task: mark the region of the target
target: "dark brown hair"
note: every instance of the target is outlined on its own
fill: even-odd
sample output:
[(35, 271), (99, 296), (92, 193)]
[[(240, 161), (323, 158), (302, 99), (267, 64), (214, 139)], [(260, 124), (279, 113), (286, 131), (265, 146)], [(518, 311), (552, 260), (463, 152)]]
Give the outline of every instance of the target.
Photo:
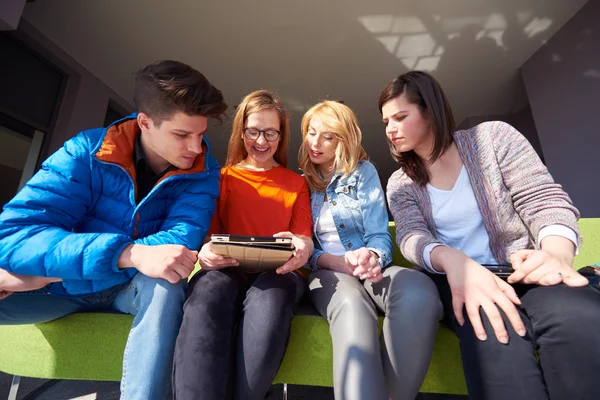
[(380, 113), (384, 104), (403, 94), (408, 102), (417, 106), (422, 116), (430, 121), (434, 136), (434, 146), (429, 160), (423, 160), (412, 150), (404, 153), (397, 152), (393, 144), (388, 139), (391, 155), (400, 165), (403, 170), (413, 181), (422, 186), (426, 185), (430, 178), (425, 162), (432, 163), (437, 160), (452, 143), (455, 126), (454, 118), (448, 101), (439, 83), (429, 74), (419, 71), (410, 71), (394, 79), (387, 84), (380, 95), (379, 104)]
[(202, 73), (183, 63), (169, 60), (155, 62), (141, 69), (136, 74), (135, 81), (134, 102), (137, 111), (148, 114), (155, 124), (160, 125), (161, 122), (170, 118), (177, 112), (182, 112), (190, 116), (199, 115), (217, 119), (221, 122), (221, 117), (227, 108), (220, 90), (213, 86)]

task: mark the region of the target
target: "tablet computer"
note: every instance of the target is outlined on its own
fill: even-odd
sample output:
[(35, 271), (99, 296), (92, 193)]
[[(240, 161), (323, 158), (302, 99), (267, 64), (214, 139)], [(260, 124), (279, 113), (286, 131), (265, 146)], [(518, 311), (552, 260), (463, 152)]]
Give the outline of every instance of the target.
[(245, 236), (241, 235), (219, 234), (212, 234), (211, 237), (211, 242), (228, 243), (235, 243), (249, 245), (263, 245), (279, 247), (292, 247), (292, 238), (279, 238), (271, 236)]
[(277, 268), (283, 265), (293, 255), (294, 249), (291, 238), (277, 238), (270, 236), (247, 236), (237, 235), (219, 234), (211, 236), (211, 248), (214, 253), (233, 258), (240, 262), (238, 268), (246, 272), (260, 272)]

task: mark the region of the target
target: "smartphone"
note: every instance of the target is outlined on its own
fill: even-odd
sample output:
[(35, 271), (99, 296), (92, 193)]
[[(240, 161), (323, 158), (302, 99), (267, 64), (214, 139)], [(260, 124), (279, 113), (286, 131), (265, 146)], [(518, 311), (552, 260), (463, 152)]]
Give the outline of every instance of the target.
[(594, 289), (600, 290), (600, 265), (591, 265), (582, 268), (577, 271), (586, 278), (588, 279), (590, 286), (596, 288)]
[(482, 264), (482, 265), (496, 275), (502, 278), (506, 278), (511, 275), (514, 271), (511, 264)]

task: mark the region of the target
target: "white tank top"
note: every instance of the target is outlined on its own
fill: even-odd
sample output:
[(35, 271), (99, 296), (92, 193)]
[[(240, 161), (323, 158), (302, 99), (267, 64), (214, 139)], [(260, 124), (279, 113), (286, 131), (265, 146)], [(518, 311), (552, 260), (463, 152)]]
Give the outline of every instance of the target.
[(335, 225), (328, 201), (324, 201), (318, 218), (316, 222), (316, 233), (323, 251), (336, 256), (345, 256), (346, 251), (342, 243)]

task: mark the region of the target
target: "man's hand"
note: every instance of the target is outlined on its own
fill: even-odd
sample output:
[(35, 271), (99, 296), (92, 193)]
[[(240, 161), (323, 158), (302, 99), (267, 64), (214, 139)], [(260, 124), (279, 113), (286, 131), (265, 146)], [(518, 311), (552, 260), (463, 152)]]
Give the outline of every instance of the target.
[(13, 292), (8, 291), (0, 290), (0, 300), (2, 300), (11, 295)]
[(7, 297), (13, 292), (21, 292), (35, 290), (42, 288), (53, 282), (61, 281), (61, 279), (36, 276), (29, 276), (12, 273), (2, 269), (0, 269), (0, 292), (7, 292), (5, 293), (0, 293), (0, 299)]
[(287, 237), (292, 239), (292, 243), (295, 247), (294, 256), (292, 257), (284, 264), (276, 270), (276, 274), (286, 274), (304, 266), (306, 264), (314, 249), (314, 245), (311, 238), (300, 235), (295, 235), (290, 232), (279, 232), (272, 236), (283, 238)]
[(187, 279), (194, 268), (198, 252), (187, 249), (185, 246), (177, 245), (164, 245), (150, 246), (138, 244), (133, 244), (126, 247), (118, 258), (117, 265), (120, 268), (135, 268), (140, 272), (149, 277), (156, 278), (162, 278), (174, 284), (183, 279)]
[(212, 251), (211, 243), (207, 241), (202, 247), (198, 256), (198, 259), (203, 270), (213, 270), (220, 269), (233, 266), (238, 266), (239, 262), (233, 258), (224, 256), (217, 254)]
[(352, 271), (352, 275), (363, 280), (367, 279), (372, 282), (375, 283), (379, 281), (383, 278), (381, 267), (375, 254), (366, 247), (363, 247), (356, 250), (346, 251), (344, 259), (346, 264)]

